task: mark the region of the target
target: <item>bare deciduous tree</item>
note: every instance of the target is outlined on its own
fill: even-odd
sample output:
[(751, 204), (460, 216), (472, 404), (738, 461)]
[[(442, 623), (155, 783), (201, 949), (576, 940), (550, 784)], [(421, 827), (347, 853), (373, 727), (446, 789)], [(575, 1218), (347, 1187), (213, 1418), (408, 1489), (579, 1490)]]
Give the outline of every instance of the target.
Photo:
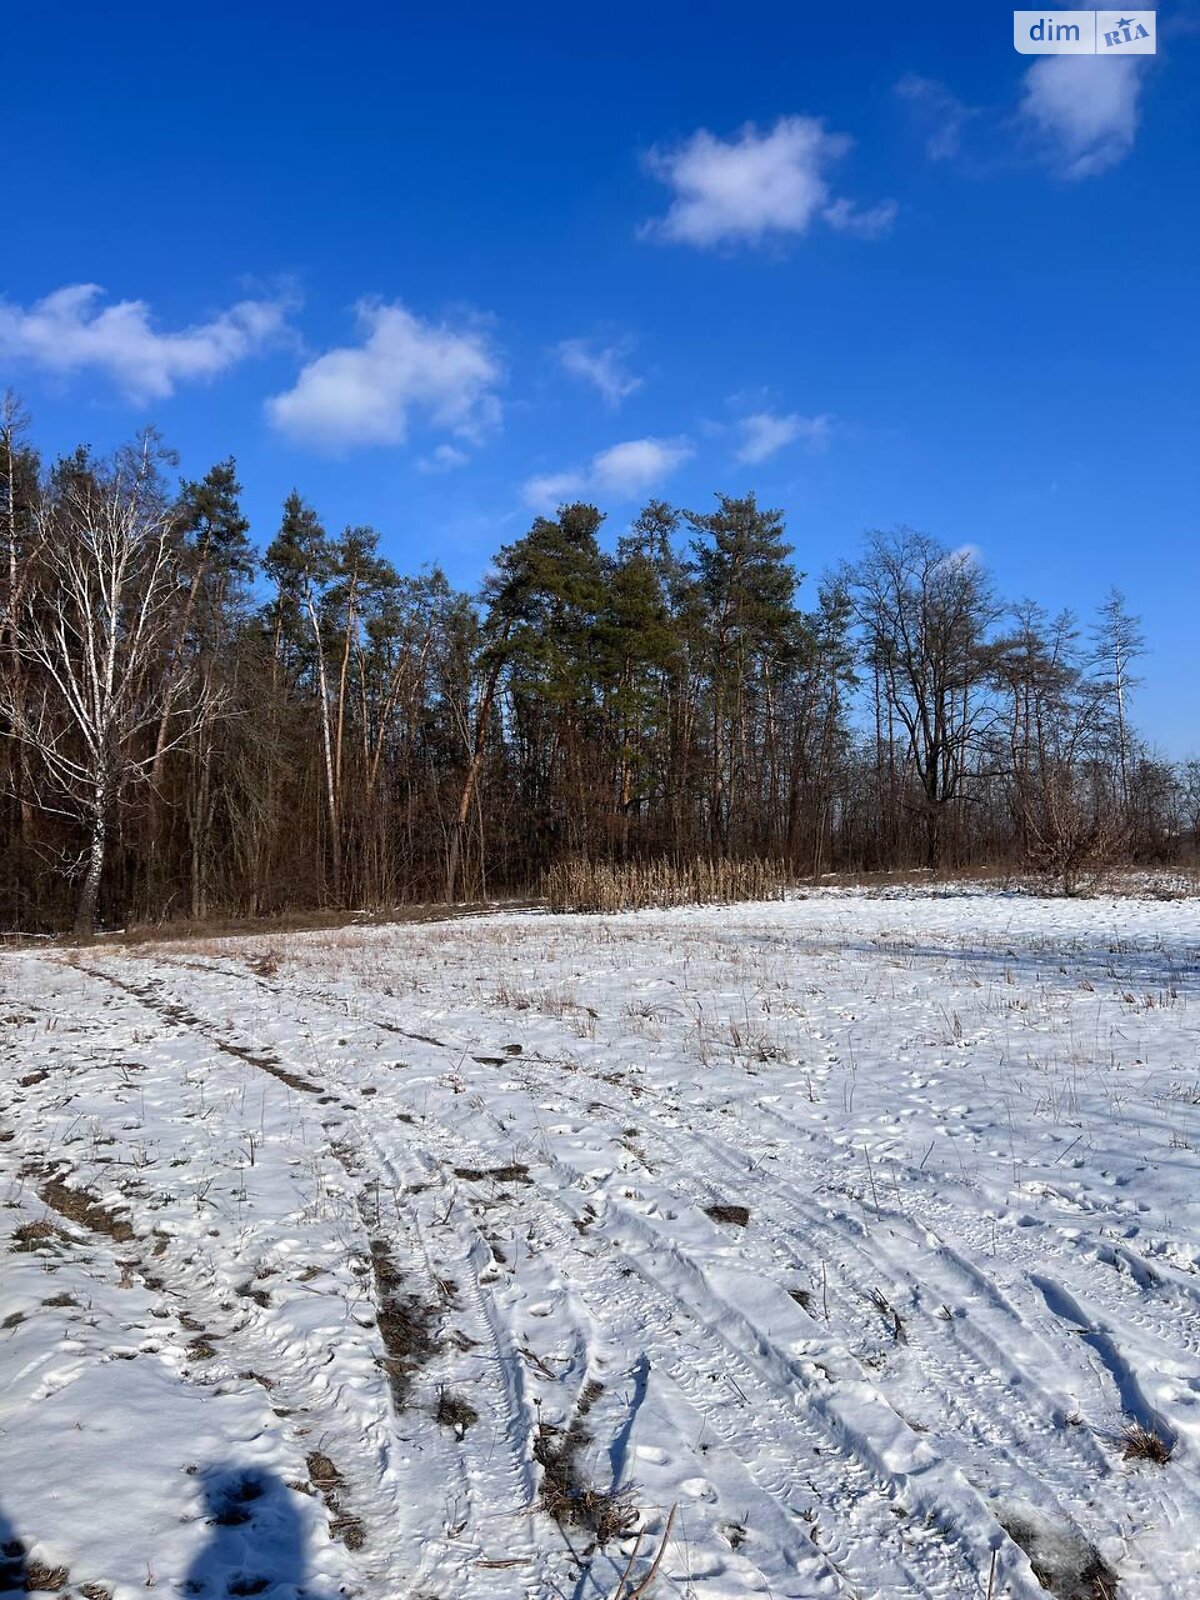
[(864, 631), (867, 656), (876, 672), (888, 705), (904, 729), (923, 802), (927, 866), (937, 868), (941, 863), (944, 815), (962, 796), (970, 761), (991, 712), (982, 693), (989, 676), (988, 631), (1001, 613), (983, 569), (971, 550), (950, 550), (920, 532), (904, 528), (891, 535), (872, 534), (866, 556), (850, 574), (856, 612)]
[(147, 776), (158, 755), (156, 734), (167, 715), (174, 714), (176, 732), (168, 747), (183, 740), (212, 708), (196, 690), (186, 668), (167, 675), (156, 669), (174, 628), (180, 589), (174, 562), (171, 513), (158, 479), (156, 439), (148, 433), (137, 448), (123, 451), (109, 464), (64, 472), (45, 491), (38, 506), (39, 550), (36, 571), (12, 622), (16, 650), (27, 670), (20, 701), (0, 687), (9, 734), (30, 749), (37, 769), (36, 799), (40, 807), (84, 824), (88, 842), (75, 922), (75, 933), (86, 938), (93, 932), (107, 840), (118, 801), (127, 783)]

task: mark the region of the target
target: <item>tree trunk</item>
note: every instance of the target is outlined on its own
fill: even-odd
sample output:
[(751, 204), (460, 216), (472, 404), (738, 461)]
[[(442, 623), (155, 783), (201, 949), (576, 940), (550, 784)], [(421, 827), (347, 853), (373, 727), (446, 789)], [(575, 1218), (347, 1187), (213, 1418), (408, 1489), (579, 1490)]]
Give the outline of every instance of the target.
[(327, 676), (319, 623), (310, 587), (306, 588), (305, 599), (314, 641), (321, 719), (327, 808), (330, 832), (332, 893), (334, 904), (340, 908), (342, 901), (342, 846), (340, 818), (334, 766)]
[(478, 711), (472, 753), (462, 788), (448, 855), (446, 879), (446, 903), (454, 903), (463, 842), (467, 827), (473, 795), (485, 754), (487, 729), (501, 669), (501, 662), (498, 657), (489, 674)]
[(74, 933), (79, 940), (89, 941), (95, 934), (97, 904), (105, 857), (107, 799), (103, 786), (98, 786), (95, 801), (95, 808), (91, 831), (88, 865), (74, 923)]
[(941, 865), (941, 810), (935, 803), (928, 807), (926, 819), (926, 866), (935, 873)]

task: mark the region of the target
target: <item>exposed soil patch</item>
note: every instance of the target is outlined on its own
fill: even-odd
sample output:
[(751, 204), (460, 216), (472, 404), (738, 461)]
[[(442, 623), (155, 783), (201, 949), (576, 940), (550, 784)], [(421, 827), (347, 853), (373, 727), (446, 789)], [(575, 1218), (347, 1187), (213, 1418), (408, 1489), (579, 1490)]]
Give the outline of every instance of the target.
[(129, 1222), (104, 1206), (87, 1191), (74, 1189), (58, 1176), (46, 1178), (38, 1191), (39, 1196), (46, 1205), (64, 1217), (91, 1232), (104, 1235), (118, 1243), (126, 1243), (134, 1239), (134, 1232)]
[(371, 1242), (371, 1262), (376, 1294), (377, 1322), (385, 1353), (383, 1365), (388, 1377), (394, 1404), (399, 1411), (406, 1405), (414, 1373), (435, 1354), (438, 1348), (436, 1333), (438, 1311), (416, 1295), (404, 1292), (401, 1278), (384, 1240), (376, 1239)]
[(528, 1166), (522, 1163), (513, 1163), (508, 1165), (485, 1168), (455, 1167), (453, 1171), (455, 1176), (466, 1181), (478, 1182), (490, 1179), (498, 1182), (521, 1183), (528, 1184), (534, 1181), (530, 1178)]
[(361, 1549), (365, 1542), (365, 1529), (361, 1520), (347, 1513), (344, 1508), (344, 1480), (332, 1459), (320, 1450), (308, 1454), (306, 1463), (312, 1488), (319, 1494), (330, 1516), (330, 1535), (351, 1550)]
[(745, 1228), (750, 1219), (750, 1211), (747, 1206), (736, 1204), (714, 1204), (705, 1208), (706, 1214), (715, 1222), (732, 1224)]
[(420, 924), (475, 918), (506, 910), (529, 910), (544, 907), (544, 900), (523, 898), (472, 903), (450, 906), (442, 904), (417, 904), (398, 906), (379, 913), (350, 913), (334, 911), (299, 911), (260, 917), (221, 917), (128, 927), (119, 935), (100, 936), (105, 942), (131, 946), (203, 939), (257, 938), (264, 935), (363, 927)]

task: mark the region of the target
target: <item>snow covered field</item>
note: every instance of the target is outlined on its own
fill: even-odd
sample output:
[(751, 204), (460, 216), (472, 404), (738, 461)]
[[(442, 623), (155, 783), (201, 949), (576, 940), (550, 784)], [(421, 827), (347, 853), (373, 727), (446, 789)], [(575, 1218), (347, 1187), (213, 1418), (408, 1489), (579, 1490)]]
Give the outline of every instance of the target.
[(0, 1584), (94, 1599), (174, 1595), (450, 1600), (1043, 1595), (1040, 1578), (1065, 1600), (1200, 1596), (1200, 901), (1056, 901), (989, 893), (822, 893), (788, 903), (584, 919), (533, 915), (155, 947), (12, 953), (0, 958)]

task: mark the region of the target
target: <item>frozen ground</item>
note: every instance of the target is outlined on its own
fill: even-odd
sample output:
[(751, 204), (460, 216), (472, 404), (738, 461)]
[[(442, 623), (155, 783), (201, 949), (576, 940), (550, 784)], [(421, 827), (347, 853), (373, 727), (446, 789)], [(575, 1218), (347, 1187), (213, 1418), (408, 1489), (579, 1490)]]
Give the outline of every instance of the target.
[(172, 1595), (450, 1600), (1043, 1595), (1038, 1575), (1064, 1600), (1200, 1596), (1200, 903), (830, 891), (784, 904), (590, 919), (535, 915), (116, 951), (15, 953), (0, 958), (0, 1589), (40, 1587), (93, 1600)]

